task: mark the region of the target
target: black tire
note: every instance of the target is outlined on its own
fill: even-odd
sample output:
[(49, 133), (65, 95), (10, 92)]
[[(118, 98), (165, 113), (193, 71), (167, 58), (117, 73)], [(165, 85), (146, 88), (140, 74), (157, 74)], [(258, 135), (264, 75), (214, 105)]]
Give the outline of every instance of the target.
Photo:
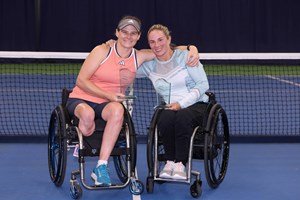
[(74, 182), (70, 187), (70, 191), (68, 192), (70, 192), (70, 196), (74, 199), (78, 200), (79, 199), (82, 197), (82, 188), (80, 186), (78, 182)]
[(211, 188), (217, 188), (224, 179), (227, 171), (229, 158), (230, 139), (229, 136), (229, 129), (227, 116), (225, 111), (219, 104), (215, 104), (212, 108), (208, 117), (208, 123), (209, 131), (205, 134), (204, 155), (204, 165), (206, 178), (208, 183)]
[(136, 162), (137, 156), (137, 143), (135, 130), (133, 122), (130, 114), (128, 110), (126, 108), (126, 114), (124, 118), (125, 125), (127, 125), (126, 129), (128, 130), (129, 135), (129, 139), (130, 145), (129, 143), (130, 151), (129, 160), (131, 161), (130, 163), (131, 169), (131, 173), (135, 175)]
[(192, 197), (197, 198), (201, 196), (202, 194), (202, 192), (201, 183), (202, 185), (201, 181), (197, 181), (197, 179), (190, 187), (190, 192)]
[(154, 137), (157, 132), (157, 123), (158, 117), (161, 111), (161, 109), (157, 109), (154, 114), (151, 121), (149, 130), (148, 134), (147, 143), (147, 157), (148, 171), (148, 175), (149, 177), (153, 177), (154, 175), (154, 164), (155, 154), (154, 156), (155, 144)]
[(113, 156), (113, 159), (116, 172), (119, 178), (122, 183), (126, 183), (126, 182), (128, 179), (128, 171), (127, 166), (126, 155), (120, 155), (116, 156)]
[(64, 108), (62, 105), (58, 105), (53, 111), (51, 115), (49, 127), (48, 132), (48, 165), (50, 177), (53, 183), (58, 187), (62, 185), (64, 180), (65, 176), (67, 157), (67, 150), (66, 127), (66, 113)]
[[(131, 174), (135, 174), (136, 161), (136, 157), (137, 145), (135, 131), (131, 117), (128, 111), (125, 111), (124, 121), (123, 125), (118, 142), (117, 147), (122, 148), (130, 148), (130, 155), (126, 154), (119, 155), (113, 156), (114, 163), (116, 171), (117, 174), (121, 182), (124, 183), (128, 180), (129, 177), (128, 172), (128, 168), (127, 161), (130, 160), (131, 172)], [(127, 140), (128, 138), (129, 144), (127, 144)]]

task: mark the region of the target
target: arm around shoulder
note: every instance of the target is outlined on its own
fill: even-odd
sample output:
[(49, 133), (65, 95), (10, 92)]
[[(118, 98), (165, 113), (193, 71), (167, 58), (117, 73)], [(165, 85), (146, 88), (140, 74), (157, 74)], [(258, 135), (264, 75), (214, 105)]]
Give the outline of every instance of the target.
[(200, 58), (199, 55), (199, 53), (197, 47), (193, 45), (188, 45), (186, 46), (177, 46), (176, 49), (184, 50), (188, 50), (189, 51), (188, 53), (188, 57), (186, 63), (188, 66), (193, 67), (197, 66)]
[(142, 49), (140, 50), (136, 50), (137, 55), (138, 65), (140, 66), (143, 62), (151, 60), (155, 58), (155, 54), (153, 53), (151, 49)]

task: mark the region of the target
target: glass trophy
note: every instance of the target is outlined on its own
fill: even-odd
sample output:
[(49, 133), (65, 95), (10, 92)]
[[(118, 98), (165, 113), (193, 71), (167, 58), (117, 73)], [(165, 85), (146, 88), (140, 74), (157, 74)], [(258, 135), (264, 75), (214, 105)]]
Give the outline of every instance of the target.
[(167, 108), (166, 104), (168, 104), (170, 103), (171, 87), (171, 83), (162, 78), (155, 80), (155, 86), (157, 94), (157, 106), (154, 108)]
[(135, 78), (136, 73), (131, 71), (127, 69), (120, 69), (119, 73), (120, 77), (120, 93), (124, 94), (126, 96), (122, 97), (119, 97), (120, 99), (125, 100), (131, 100), (136, 99), (136, 96), (133, 95), (133, 85)]

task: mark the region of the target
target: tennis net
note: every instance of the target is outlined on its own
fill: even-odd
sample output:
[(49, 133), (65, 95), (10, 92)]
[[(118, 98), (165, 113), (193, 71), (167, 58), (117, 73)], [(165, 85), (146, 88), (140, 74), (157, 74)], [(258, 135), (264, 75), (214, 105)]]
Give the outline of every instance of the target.
[[(296, 53), (234, 53), (230, 54), (214, 53), (200, 53), (200, 59), (203, 64), (209, 80), (210, 90), (216, 94), (217, 100), (224, 108), (228, 116), (231, 136), (244, 137), (264, 137), (293, 136), (300, 137), (300, 54)], [(52, 111), (61, 101), (61, 94), (62, 88), (72, 89), (82, 63), (86, 57), (88, 53), (54, 52), (0, 52), (0, 81), (1, 99), (0, 110), (0, 137), (7, 136), (39, 136), (43, 137), (47, 135), (49, 119)], [(135, 80), (134, 91), (137, 98), (134, 102), (133, 117), (136, 133), (140, 136), (146, 136), (156, 101), (156, 94), (149, 79), (144, 78)]]

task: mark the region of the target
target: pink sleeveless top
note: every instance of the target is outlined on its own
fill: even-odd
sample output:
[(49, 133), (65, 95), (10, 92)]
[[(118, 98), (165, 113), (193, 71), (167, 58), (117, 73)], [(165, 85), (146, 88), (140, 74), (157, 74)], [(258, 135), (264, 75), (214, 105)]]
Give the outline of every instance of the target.
[[(137, 65), (136, 54), (134, 48), (128, 58), (121, 58), (118, 54), (116, 50), (116, 43), (110, 50), (108, 55), (99, 66), (95, 73), (91, 76), (90, 80), (97, 86), (103, 90), (118, 93), (125, 93), (125, 89), (134, 81), (136, 75)], [(71, 98), (78, 98), (100, 104), (104, 102), (108, 102), (109, 100), (92, 95), (87, 93), (77, 86), (75, 86), (69, 96)]]

